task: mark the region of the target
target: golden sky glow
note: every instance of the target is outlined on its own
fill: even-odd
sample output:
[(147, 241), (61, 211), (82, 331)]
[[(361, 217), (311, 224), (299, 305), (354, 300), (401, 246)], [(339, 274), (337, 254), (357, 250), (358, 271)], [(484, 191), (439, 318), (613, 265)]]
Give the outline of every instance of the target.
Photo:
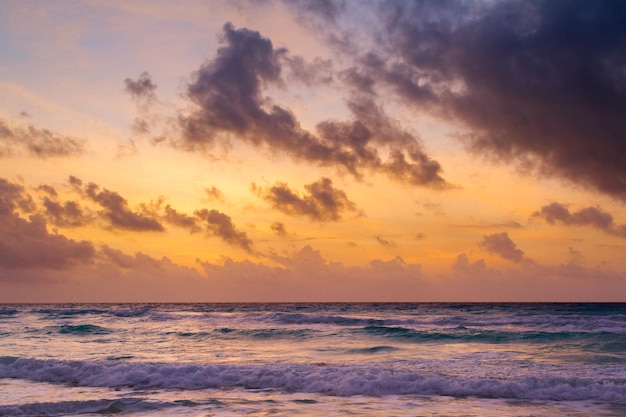
[[(0, 4), (0, 278), (0, 302), (57, 301), (626, 301), (626, 159), (625, 93), (623, 32), (609, 10), (598, 11), (593, 21), (580, 21), (576, 8), (539, 3), (282, 2), (23, 1)], [(552, 38), (557, 23), (561, 32), (587, 33), (578, 48)], [(600, 27), (615, 32), (614, 41), (595, 36)], [(553, 53), (550, 49), (574, 48), (569, 56)]]

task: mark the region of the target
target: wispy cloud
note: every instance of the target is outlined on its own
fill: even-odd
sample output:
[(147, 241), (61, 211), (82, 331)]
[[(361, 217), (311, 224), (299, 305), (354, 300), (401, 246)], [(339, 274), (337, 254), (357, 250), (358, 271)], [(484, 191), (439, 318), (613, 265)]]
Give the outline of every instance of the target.
[(76, 156), (86, 153), (87, 148), (85, 140), (60, 134), (47, 129), (38, 128), (32, 125), (11, 127), (5, 120), (0, 119), (0, 158), (12, 156), (21, 150), (25, 150), (29, 154), (44, 159), (48, 158)]

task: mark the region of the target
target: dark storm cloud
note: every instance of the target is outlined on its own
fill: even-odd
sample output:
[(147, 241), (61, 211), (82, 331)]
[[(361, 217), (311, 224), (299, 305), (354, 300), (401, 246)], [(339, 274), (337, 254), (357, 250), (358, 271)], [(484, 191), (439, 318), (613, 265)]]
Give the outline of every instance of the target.
[(198, 218), (207, 234), (219, 237), (226, 242), (234, 246), (237, 246), (247, 251), (251, 251), (253, 244), (245, 232), (237, 230), (229, 216), (216, 210), (201, 209), (194, 212), (195, 217)]
[(0, 269), (20, 269), (41, 268), (64, 269), (79, 263), (91, 263), (97, 253), (91, 243), (84, 241), (78, 242), (61, 235), (48, 233), (44, 218), (39, 215), (31, 215), (28, 221), (14, 214), (0, 214)]
[(61, 135), (46, 129), (41, 129), (31, 125), (25, 126), (11, 127), (4, 121), (0, 119), (0, 157), (7, 157), (13, 155), (17, 149), (21, 148), (33, 155), (43, 159), (51, 157), (62, 157), (78, 155), (85, 153), (86, 149), (85, 141), (82, 139)]
[(626, 225), (616, 225), (612, 215), (597, 207), (589, 207), (581, 209), (577, 211), (571, 212), (567, 206), (558, 202), (554, 202), (541, 208), (541, 210), (533, 214), (533, 217), (538, 217), (543, 219), (550, 224), (554, 224), (559, 223), (570, 226), (587, 226), (596, 228), (615, 236), (626, 238)]
[(480, 247), (488, 252), (496, 254), (505, 259), (518, 263), (525, 260), (524, 253), (522, 250), (518, 249), (515, 243), (510, 238), (506, 232), (497, 233), (484, 236), (482, 241), (478, 243)]
[(517, 161), (524, 167), (544, 175), (555, 175), (626, 201), (626, 46), (626, 3), (622, 1), (536, 1), (465, 2), (461, 1), (384, 2), (377, 12), (383, 17), (384, 29), (376, 33), (378, 44), (372, 54), (360, 54), (358, 69), (364, 74), (355, 81), (373, 79), (381, 86), (387, 86), (418, 108), (455, 118), (469, 128), (462, 136), (472, 151), (509, 161)]
[(257, 191), (261, 197), (272, 204), (274, 208), (288, 215), (305, 216), (318, 221), (336, 221), (340, 219), (343, 212), (356, 210), (356, 205), (350, 201), (344, 191), (333, 187), (331, 179), (326, 178), (321, 178), (313, 183), (305, 185), (306, 194), (302, 195), (291, 190), (287, 184), (283, 183), (278, 183), (267, 189), (258, 189), (253, 183), (253, 191)]
[[(155, 219), (151, 217), (133, 212), (128, 207), (127, 201), (117, 193), (106, 189), (101, 189), (96, 183), (89, 183), (80, 190), (86, 197), (99, 204), (104, 210), (100, 213), (102, 217), (108, 221), (113, 228), (117, 228), (135, 231), (164, 231), (163, 226)], [(82, 186), (82, 181), (75, 177), (70, 177), (70, 182), (73, 186), (78, 187)]]
[(154, 99), (154, 95), (157, 85), (153, 83), (150, 74), (146, 72), (142, 72), (136, 81), (129, 78), (124, 79), (125, 87), (125, 91), (129, 93), (133, 98), (138, 99), (143, 99), (150, 100)]
[[(235, 29), (230, 23), (223, 27), (223, 46), (218, 51), (217, 57), (204, 65), (195, 73), (186, 93), (189, 99), (198, 106), (191, 114), (179, 116), (183, 139), (182, 146), (190, 150), (208, 148), (221, 138), (237, 139), (289, 155), (295, 159), (320, 165), (340, 168), (360, 179), (365, 171), (383, 173), (398, 181), (414, 184), (443, 188), (447, 185), (441, 176), (441, 166), (424, 152), (417, 138), (397, 127), (371, 99), (354, 98), (348, 103), (354, 119), (348, 122), (328, 121), (318, 124), (316, 134), (305, 130), (291, 111), (274, 103), (262, 93), (266, 85), (284, 85), (281, 73), (282, 64), (286, 63), (294, 74), (311, 82), (315, 80), (314, 73), (300, 58), (291, 56), (285, 49), (275, 49), (269, 39), (263, 37), (257, 32), (246, 29)], [(378, 146), (385, 147), (390, 156), (385, 162), (379, 155)], [(319, 60), (321, 68), (329, 68), (331, 64)]]

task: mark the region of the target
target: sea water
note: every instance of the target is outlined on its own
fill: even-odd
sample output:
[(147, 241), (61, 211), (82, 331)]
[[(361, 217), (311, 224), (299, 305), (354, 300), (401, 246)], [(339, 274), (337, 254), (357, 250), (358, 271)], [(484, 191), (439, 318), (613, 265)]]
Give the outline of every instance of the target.
[(0, 416), (98, 416), (111, 413), (127, 416), (612, 416), (626, 416), (626, 304), (207, 304), (85, 305), (0, 305)]

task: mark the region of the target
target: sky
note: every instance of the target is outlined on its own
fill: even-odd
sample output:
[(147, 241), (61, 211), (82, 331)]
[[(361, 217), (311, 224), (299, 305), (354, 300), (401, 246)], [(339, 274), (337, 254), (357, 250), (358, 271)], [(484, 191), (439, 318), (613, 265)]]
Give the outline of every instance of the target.
[(626, 301), (626, 3), (619, 1), (281, 1), (25, 0), (0, 3), (0, 302), (97, 302), (550, 301)]

